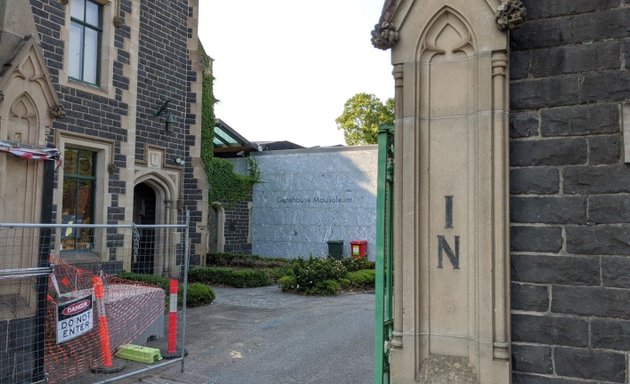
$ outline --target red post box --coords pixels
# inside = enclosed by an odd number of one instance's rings
[[[365,240],[356,240],[350,242],[351,246],[351,254],[352,258],[357,259],[361,259],[366,257],[367,253],[367,246],[368,242]]]

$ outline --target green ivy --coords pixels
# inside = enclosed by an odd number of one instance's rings
[[[250,175],[241,175],[234,172],[232,163],[225,159],[219,158],[213,158],[208,171],[208,176],[211,181],[211,186],[209,196],[209,201],[214,202],[231,203],[241,201],[248,198],[252,190],[254,184],[258,181],[257,177]]]
[[[249,175],[241,175],[234,172],[233,165],[227,160],[213,157],[213,141],[215,122],[214,106],[217,101],[213,93],[213,79],[211,67],[211,60],[200,45],[201,59],[203,67],[202,90],[201,149],[201,157],[210,186],[209,191],[209,202],[231,203],[240,201],[248,197],[252,190],[254,184],[260,181],[260,175],[257,164],[253,159],[248,158]]]

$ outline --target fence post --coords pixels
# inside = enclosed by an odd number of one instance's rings
[[[187,355],[187,352],[181,348],[177,348],[177,322],[178,288],[179,288],[177,279],[170,279],[169,298],[169,312],[167,336],[167,351],[160,353],[164,359],[175,359]]]

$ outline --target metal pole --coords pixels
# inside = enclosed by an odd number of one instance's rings
[[[131,377],[139,374],[155,370],[169,365],[178,362],[183,359],[182,357],[171,360],[167,360],[164,362],[156,364],[134,371],[101,381],[91,384],[103,384],[115,382],[119,381],[125,378]]]
[[[388,138],[389,130],[386,126],[381,126],[378,135],[378,155],[377,200],[376,255],[375,259],[376,263],[375,284],[375,314],[374,357],[374,384],[384,384],[385,368],[387,364],[386,360],[386,339],[385,335],[386,329],[385,323],[387,315],[386,312],[387,299],[386,284],[386,268],[391,268],[391,265],[386,265],[386,249],[389,244],[387,242],[387,227],[386,223],[387,215],[386,208],[387,194],[387,170]]]
[[[44,362],[45,336],[45,326],[47,311],[47,294],[48,278],[44,275],[40,275],[37,279],[37,308],[34,350],[34,358],[33,381],[45,380]],[[54,162],[50,161],[45,161],[43,165],[43,175],[42,194],[41,223],[48,223],[52,222],[54,173]],[[40,228],[38,268],[48,268],[48,273],[50,272],[49,263],[51,228]]]

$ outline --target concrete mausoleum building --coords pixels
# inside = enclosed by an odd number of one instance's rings
[[[506,384],[627,383],[630,322],[630,101],[630,9],[628,1],[444,0],[387,0],[372,36],[375,47],[391,50],[396,93],[393,238],[393,329],[388,344],[391,383],[452,383]]]

